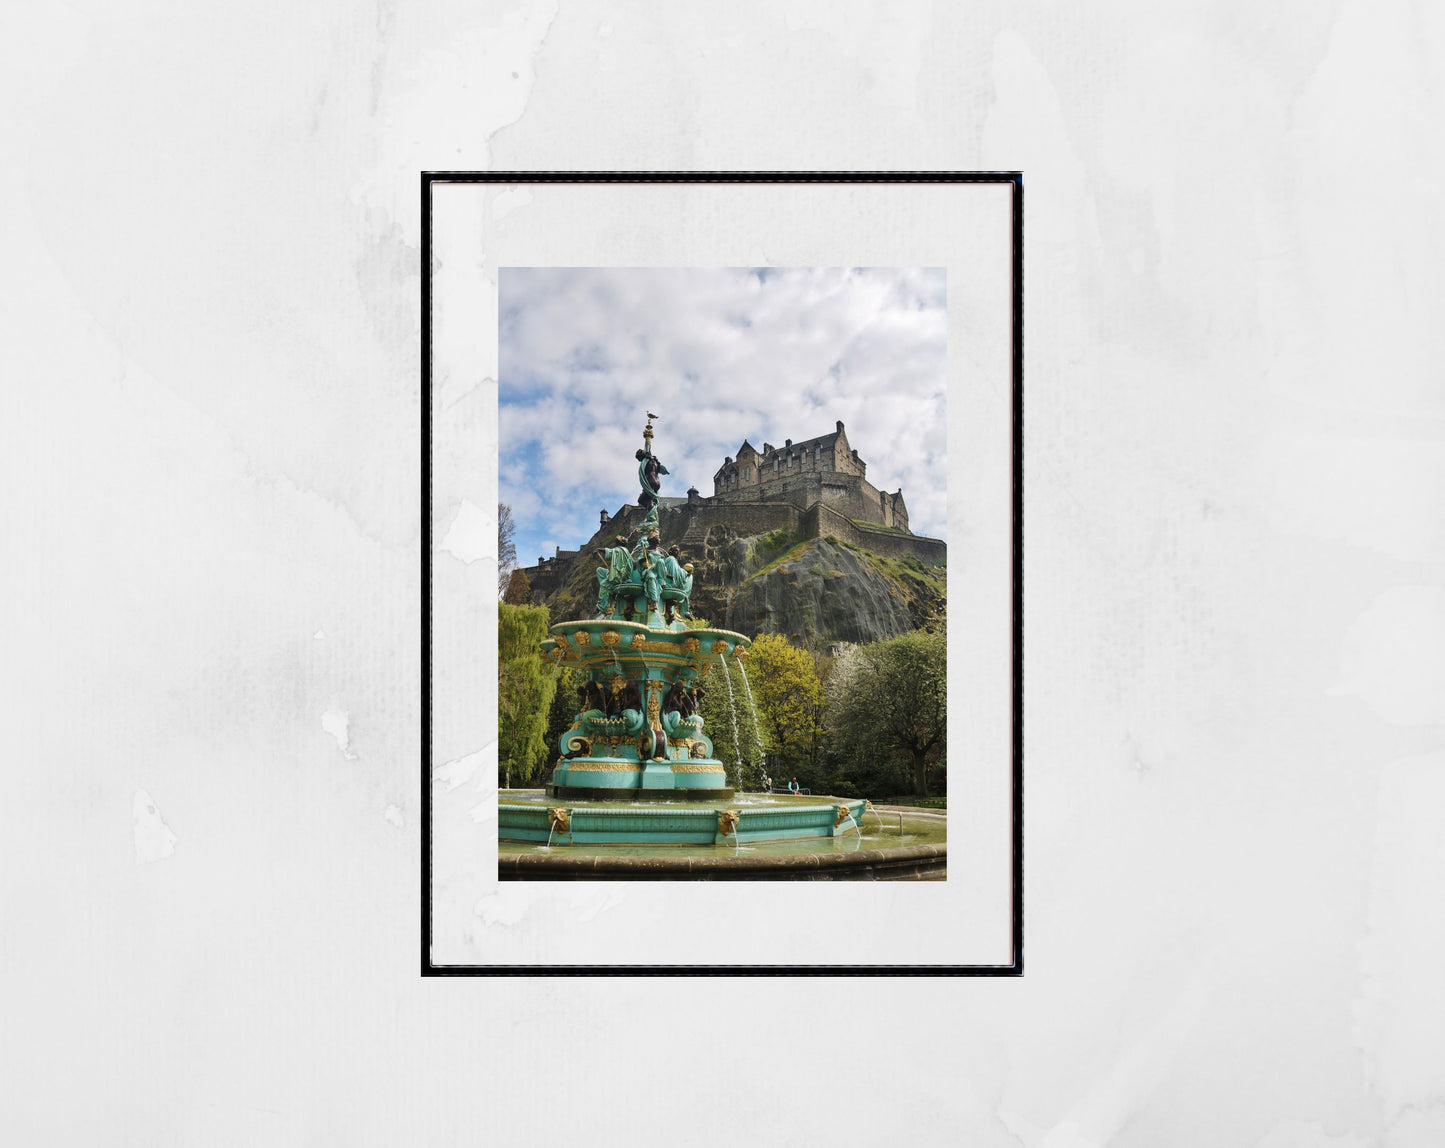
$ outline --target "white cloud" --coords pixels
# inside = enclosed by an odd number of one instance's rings
[[[711,495],[713,473],[746,437],[756,446],[829,434],[842,419],[852,446],[869,465],[868,479],[881,489],[904,491],[914,532],[944,537],[946,340],[944,274],[932,269],[548,269],[507,268],[500,278],[501,497],[519,510],[519,554],[551,553],[534,545],[544,534],[563,537],[566,548],[580,545],[597,528],[598,512],[637,499],[635,461],[646,410],[657,411],[655,451],[672,472],[663,480],[664,495],[681,496],[691,484]]]

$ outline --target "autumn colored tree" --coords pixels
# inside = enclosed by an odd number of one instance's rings
[[[558,682],[553,668],[546,664],[540,652],[540,643],[547,637],[549,614],[546,607],[515,606],[498,603],[498,702],[499,766],[505,786],[510,789],[514,778],[523,785],[538,775],[546,759],[545,731]]]
[[[507,603],[513,605],[526,605],[530,590],[530,582],[524,570],[519,568],[512,571],[503,600]]]

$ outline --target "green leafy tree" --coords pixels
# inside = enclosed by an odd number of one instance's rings
[[[549,616],[546,607],[515,606],[498,603],[498,634],[499,764],[505,787],[510,788],[514,779],[524,785],[538,775],[546,756],[545,736],[550,709],[557,689],[557,677],[554,669],[546,664],[540,652],[540,644],[547,636]]]
[[[870,755],[887,757],[905,767],[914,792],[926,796],[930,771],[945,759],[947,724],[946,687],[946,637],[941,629],[914,632],[847,651],[837,657],[829,683],[829,710],[836,737],[841,744],[840,757],[857,765]]]
[[[749,679],[765,746],[768,752],[777,755],[782,769],[791,773],[803,770],[810,779],[816,774],[822,745],[825,696],[813,657],[807,650],[792,646],[782,635],[764,634],[753,640],[747,662]]]
[[[546,731],[544,735],[545,751],[537,774],[544,779],[558,757],[561,735],[571,728],[581,708],[579,690],[586,678],[585,674],[569,666],[563,668],[556,680],[556,689],[549,711]]]
[[[827,722],[829,729],[824,758],[829,774],[829,790],[841,796],[863,795],[879,798],[896,793],[911,783],[905,767],[890,754],[878,750],[872,725],[873,713],[868,704],[863,679],[869,656],[864,646],[848,643],[837,648],[825,684]]]

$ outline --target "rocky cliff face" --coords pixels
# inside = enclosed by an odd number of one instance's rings
[[[704,544],[702,576],[694,583],[693,610],[716,625],[745,634],[778,633],[814,651],[838,642],[865,643],[902,634],[943,616],[946,602],[945,571],[882,558],[829,539],[799,539],[775,534],[742,538],[726,526],[714,526]]]
[[[782,634],[795,643],[820,652],[836,642],[865,643],[896,636],[943,617],[946,604],[946,573],[942,567],[927,568],[916,562],[881,557],[831,539],[807,539],[777,531],[757,536],[743,536],[727,525],[713,525],[700,543],[684,547],[684,559],[694,563],[693,612],[712,624],[751,636],[764,633]],[[584,555],[566,572],[564,585],[546,599],[554,620],[591,616],[595,609],[595,561]]]

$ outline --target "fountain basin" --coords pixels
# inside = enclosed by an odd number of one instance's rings
[[[866,804],[863,800],[761,806],[677,803],[661,806],[506,803],[499,804],[499,840],[560,846],[593,845],[675,846],[680,845],[738,846],[767,841],[839,837],[860,832],[858,825]]]
[[[947,869],[946,814],[883,806],[870,808],[861,800],[739,793],[726,804],[676,797],[664,803],[634,801],[618,796],[606,801],[560,806],[540,790],[505,791],[499,804],[499,880],[943,880]],[[713,819],[728,811],[738,814],[731,827],[743,833],[722,835]],[[559,810],[567,814],[565,829],[555,815]],[[839,818],[840,805],[851,815]]]
[[[715,628],[689,629],[683,621],[675,621],[662,627],[608,617],[560,622],[549,627],[550,637],[542,642],[541,651],[551,662],[580,664],[583,670],[604,672],[616,670],[619,664],[624,675],[629,668],[635,673],[650,666],[667,665],[675,670],[696,672],[728,655],[745,652],[751,640],[739,633]]]
[[[864,849],[830,853],[808,852],[773,855],[733,855],[726,850],[707,857],[683,855],[661,849],[646,857],[594,852],[507,852],[499,855],[498,876],[502,881],[649,880],[703,880],[708,881],[815,880],[819,881],[868,880],[941,880],[946,878],[947,844],[922,844],[889,849]]]

